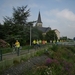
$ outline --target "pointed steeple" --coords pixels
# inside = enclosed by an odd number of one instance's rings
[[[42,23],[41,19],[40,10],[39,12],[37,21],[36,26],[42,27]]]
[[[37,23],[42,23],[41,18],[40,11],[39,11]]]

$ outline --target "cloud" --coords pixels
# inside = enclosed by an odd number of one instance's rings
[[[57,9],[53,9],[55,10],[47,11],[46,10],[45,14],[47,17],[48,19],[50,16],[53,20],[57,20],[57,24],[59,21],[59,24],[63,24],[63,25],[71,27],[75,27],[74,24],[75,26],[75,14],[71,11],[67,9],[61,10],[61,11]]]
[[[69,9],[65,9],[57,13],[57,16],[67,19],[71,21],[75,21],[75,14],[71,11],[67,10]]]
[[[73,38],[75,34],[74,35],[75,29],[75,14],[71,11],[68,9],[59,10],[57,9],[53,9],[55,10],[45,11],[44,13],[45,17],[44,22],[48,23],[45,25],[50,25],[52,29],[53,28],[54,29],[55,28],[59,30],[60,32],[61,37],[62,36],[66,36],[70,38]]]
[[[67,9],[61,10],[61,11],[57,9],[53,9],[55,10],[50,10],[52,11],[48,12],[49,15],[50,12],[50,15],[54,15],[58,17],[58,18],[67,19],[65,20],[75,21],[75,14],[71,11]]]

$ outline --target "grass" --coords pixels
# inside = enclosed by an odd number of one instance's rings
[[[12,52],[12,48],[10,47],[6,47],[8,48],[1,48],[0,50],[2,50],[2,54],[3,54],[7,53]]]
[[[26,50],[31,49],[34,47],[32,46],[26,45],[28,46],[24,46],[23,45],[22,50]]]
[[[37,51],[25,54],[26,55],[16,56],[15,58],[9,59],[4,60],[0,62],[0,74],[2,74],[4,70],[5,70],[12,66],[15,66],[22,63],[23,62],[24,62],[33,57],[38,56],[42,54],[43,49],[42,48],[41,52],[37,50]]]
[[[44,52],[40,53],[38,51],[37,55],[41,54],[40,55],[43,53],[45,54],[50,58],[46,59],[46,62],[43,62],[45,63],[39,66],[33,67],[33,69],[32,70],[27,72],[27,74],[26,73],[26,72],[21,75],[74,75],[75,75],[75,48],[72,46],[57,46],[57,47],[53,45],[52,47],[48,47],[47,51],[48,49],[47,53],[44,49]],[[55,49],[57,50],[54,50]]]
[[[47,45],[49,46],[43,47],[46,49],[42,49],[38,50],[35,52],[30,53],[22,56],[18,56],[18,57],[13,59],[9,61],[5,60],[5,62],[2,61],[2,64],[0,61],[0,72],[6,68],[7,68],[11,65],[14,66],[12,65],[17,65],[22,62],[24,62],[31,58],[38,56],[40,56],[44,54],[48,56],[48,59],[45,60],[44,64],[33,67],[33,69],[29,71],[27,71],[27,74],[23,72],[23,74],[21,75],[75,75],[75,48],[72,46],[59,46],[55,45],[51,46]],[[25,49],[29,48],[27,47],[28,48],[23,48]]]

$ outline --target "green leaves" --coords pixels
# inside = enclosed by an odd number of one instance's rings
[[[17,7],[17,8],[15,8],[13,7],[13,13],[12,13],[12,17],[8,17],[8,16],[4,17],[3,32],[2,32],[2,30],[0,30],[0,35],[1,33],[5,33],[3,35],[5,35],[5,40],[8,41],[11,44],[14,43],[15,40],[18,39],[19,41],[22,41],[21,43],[23,43],[24,44],[24,40],[28,42],[30,39],[29,39],[29,36],[30,36],[30,29],[29,28],[31,25],[33,25],[34,22],[27,22],[27,20],[30,15],[29,11],[30,12],[30,9],[27,9],[27,6]],[[4,39],[4,37],[1,38]],[[22,40],[23,40],[23,41]],[[26,42],[25,42],[26,43]]]
[[[48,42],[51,40],[54,41],[52,40],[57,40],[57,36],[54,30],[51,30],[47,32],[45,37]]]

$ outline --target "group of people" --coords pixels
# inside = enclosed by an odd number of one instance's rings
[[[34,45],[38,44],[36,45],[42,44],[46,44],[48,42],[44,40],[33,40],[32,44],[33,42]],[[17,49],[20,48],[20,43],[17,39],[14,45],[16,49],[17,47]]]
[[[44,40],[33,40],[33,43],[32,41],[33,45],[35,45],[39,47],[40,47],[41,44],[46,44],[48,42]],[[19,56],[20,47],[20,43],[17,39],[14,45],[13,44],[14,49],[17,53]]]
[[[38,45],[39,46],[41,44],[46,44],[48,42],[44,40],[33,40],[33,45]]]

